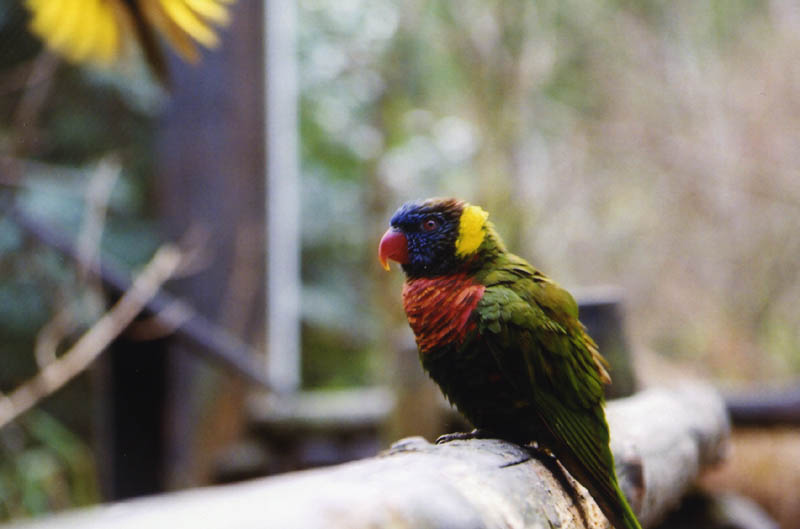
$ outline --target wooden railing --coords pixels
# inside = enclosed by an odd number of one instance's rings
[[[393,528],[444,527],[455,529],[536,527],[603,528],[608,524],[586,491],[572,480],[560,479],[526,449],[501,440],[481,439],[434,445],[418,437],[401,440],[380,456],[337,466],[226,485],[157,496],[56,516],[34,523],[29,527],[41,529],[118,529],[151,527],[312,529],[317,528]],[[729,433],[729,423],[723,399],[707,386],[692,385],[670,390],[650,390],[609,403],[607,410],[620,483],[644,527],[651,527],[682,498],[702,470],[723,458]]]

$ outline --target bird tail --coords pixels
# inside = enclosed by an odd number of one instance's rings
[[[601,494],[593,496],[607,518],[616,529],[642,529],[640,524],[631,507],[615,479],[613,484],[616,491],[616,497],[612,498],[610,502]]]

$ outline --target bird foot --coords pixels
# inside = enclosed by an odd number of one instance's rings
[[[553,452],[549,449],[543,446],[540,446],[536,440],[527,444],[521,445],[532,457],[536,457],[538,459],[545,457],[553,460],[557,460],[557,458]]]
[[[470,432],[456,432],[442,435],[437,438],[435,442],[437,445],[446,443],[457,440],[483,439],[493,437],[485,430],[475,429]]]
[[[558,465],[556,456],[548,449],[540,446],[534,441],[529,444],[517,443],[528,455],[526,457],[501,465],[501,468],[505,468],[518,465],[529,461],[535,459],[543,463],[547,469],[553,472],[553,467]]]

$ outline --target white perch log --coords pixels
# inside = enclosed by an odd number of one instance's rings
[[[125,529],[190,527],[194,529],[251,528],[311,529],[422,528],[481,529],[539,527],[559,527],[563,529],[605,528],[609,524],[583,488],[578,486],[570,493],[546,466],[519,445],[491,439],[452,442],[435,446],[418,437],[399,441],[381,456],[333,467],[141,499],[61,515],[24,525],[36,529]],[[672,390],[650,390],[609,404],[607,412],[612,434],[612,444],[622,485],[644,527],[651,526],[679,502],[702,468],[718,462],[724,454],[730,428],[724,404],[717,392],[702,385]],[[572,496],[579,497],[579,505],[573,504]]]

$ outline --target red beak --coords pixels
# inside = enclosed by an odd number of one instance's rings
[[[383,236],[380,242],[378,252],[379,259],[384,269],[388,271],[390,269],[388,261],[390,259],[402,264],[409,263],[407,240],[404,234],[400,231],[394,228],[390,228]]]

